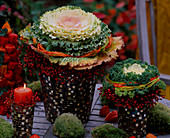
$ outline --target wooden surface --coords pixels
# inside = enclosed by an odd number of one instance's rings
[[[34,115],[34,120],[32,133],[35,134],[39,135],[42,138],[58,138],[54,136],[53,137],[52,130],[52,124],[48,121],[46,120],[45,115],[44,106],[43,102],[38,102],[36,105]],[[85,128],[86,130],[85,138],[90,138],[92,137],[90,133],[91,129],[95,127],[107,123],[104,121],[104,117],[100,117],[99,114],[99,112],[102,106],[100,101],[99,98],[97,88],[98,88],[102,85],[98,84],[97,83],[96,88],[93,101],[91,113],[88,123],[87,123]],[[162,103],[169,107],[170,107],[170,101],[165,99],[159,102],[161,102]],[[0,117],[2,117],[9,122],[12,123],[12,121],[11,119],[7,119],[6,116],[1,116],[0,114]],[[158,138],[166,138],[170,137],[170,135],[166,135],[162,136],[158,136]],[[117,123],[115,123],[113,124],[117,127],[118,126]]]

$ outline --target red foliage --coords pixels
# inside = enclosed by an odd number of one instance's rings
[[[100,19],[103,19],[107,16],[105,14],[98,12],[93,12],[93,13],[96,17]]]
[[[39,138],[41,137],[36,134],[33,135],[29,138]]]
[[[137,138],[134,136],[130,136],[132,137],[128,137],[131,138]]]
[[[134,33],[131,37],[131,41],[126,47],[126,49],[131,50],[136,50],[136,49],[138,45],[137,35],[135,34]]]
[[[134,24],[130,26],[129,29],[129,30],[133,30],[137,28],[137,26],[138,25]]]
[[[10,56],[6,53],[5,52],[4,59],[3,63],[8,63],[10,60]]]
[[[128,15],[129,13],[129,11],[125,11],[127,12],[123,12],[122,15],[124,23],[126,23],[130,24],[131,21]]]
[[[14,70],[15,69],[18,67],[18,63],[16,62],[11,61],[11,62],[8,63],[8,69]]]
[[[8,70],[4,75],[4,77],[8,80],[13,80],[14,76],[14,74],[12,70]]]
[[[124,21],[122,15],[120,13],[119,15],[116,19],[116,23],[119,25],[123,25]]]
[[[7,114],[8,110],[5,105],[0,105],[0,115],[6,115]]]
[[[116,12],[116,9],[112,8],[114,9],[109,9],[108,11],[110,14],[111,15],[113,16],[111,17],[115,16]]]
[[[94,2],[96,0],[83,0],[83,2]]]
[[[104,4],[97,4],[96,7],[98,9],[102,9],[104,6]]]
[[[126,3],[123,1],[119,2],[117,5],[116,3],[116,8],[123,8],[121,7],[125,6]]]
[[[100,110],[99,114],[102,116],[106,117],[110,112],[109,107],[108,105],[104,105]]]
[[[18,74],[15,75],[15,79],[14,79],[16,84],[19,84],[23,82],[23,78]]]
[[[20,75],[22,72],[22,67],[20,66],[18,66],[14,71],[15,74]]]
[[[7,44],[9,40],[8,37],[4,37],[0,36],[0,45],[3,46]]]
[[[118,36],[122,36],[123,38],[125,35],[125,33],[121,31],[117,31],[119,32],[115,32],[114,35]]]
[[[0,11],[4,11],[6,9],[6,5],[4,4],[5,5],[1,5],[0,10]]]
[[[1,75],[0,82],[0,88],[1,90],[2,92],[0,98],[0,106],[1,104],[0,110],[0,114],[6,114],[8,109],[4,103],[4,102],[8,96],[10,95],[5,93],[7,92],[3,92],[12,89],[13,87],[17,87],[21,85],[22,85],[23,81],[22,77],[20,75],[22,71],[21,64],[20,66],[18,55],[19,57],[19,53],[17,49],[18,41],[18,35],[10,32],[12,32],[12,30],[7,22],[3,25],[2,29],[7,28],[8,30],[7,34],[4,35],[6,36],[1,36],[0,39],[0,51],[2,51],[4,52],[3,63],[0,67],[0,77]],[[4,91],[2,91],[3,90],[4,88]],[[6,87],[8,88],[5,88]]]
[[[11,43],[15,45],[19,44],[18,43],[17,38],[18,40],[18,35],[13,33],[11,33],[8,35],[9,37],[10,44]]]
[[[16,50],[16,51],[10,54],[9,55],[12,61],[16,61],[16,59],[17,59],[19,55],[18,50]]]
[[[17,48],[13,45],[8,43],[8,44],[5,45],[5,49],[6,49],[8,54],[13,53],[16,49]]]
[[[111,23],[112,19],[113,18],[109,16],[105,16],[107,17],[102,21],[106,24],[109,25]]]
[[[113,111],[107,115],[105,119],[105,121],[113,122],[117,122],[118,120],[118,112],[117,111]]]
[[[135,0],[128,0],[128,9],[130,10],[134,7],[135,3]]]

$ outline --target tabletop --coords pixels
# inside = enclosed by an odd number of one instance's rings
[[[45,115],[44,105],[43,102],[38,102],[35,107],[34,116],[33,124],[33,128],[32,133],[35,134],[39,135],[42,138],[58,138],[52,134],[52,124],[48,121],[46,120]],[[98,92],[97,88],[101,87],[101,84],[97,84],[95,90],[92,106],[91,111],[90,117],[88,123],[86,125],[85,130],[86,128],[86,133],[84,137],[86,138],[90,138],[92,137],[90,133],[94,127],[107,123],[108,122],[104,121],[105,118],[100,116],[99,113],[100,110],[102,106],[101,102],[99,98],[99,90]],[[170,101],[165,99],[162,100],[158,102],[160,102],[166,105],[166,106],[170,107]],[[170,135],[161,135],[157,137],[160,138],[166,138],[170,137]],[[1,116],[0,114],[0,117],[4,118],[6,120],[11,123],[12,123],[12,119],[7,119],[6,116]],[[113,124],[117,127],[118,127],[118,124],[116,123]],[[110,111],[114,110],[116,109],[113,109]]]

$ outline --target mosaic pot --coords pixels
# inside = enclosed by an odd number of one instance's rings
[[[34,105],[33,107],[29,106],[30,107],[26,106],[22,107],[20,105],[20,107],[13,105],[12,106],[12,120],[13,126],[16,130],[16,137],[26,137],[31,135],[32,133],[33,124],[34,110]]]
[[[131,136],[136,136],[136,138],[140,138],[146,135],[146,128],[149,112],[149,107],[145,107],[141,109],[142,108],[134,108],[128,109],[130,108],[119,107],[118,110],[118,127],[123,130],[128,134]]]
[[[60,77],[58,76],[48,76],[47,74],[41,73],[40,77],[42,88],[45,94],[44,101],[45,111],[47,120],[51,122],[54,122],[58,115],[69,112],[74,114],[83,122],[81,123],[85,123],[88,121],[91,109],[96,82],[96,80],[94,76],[89,78],[86,74],[84,77],[84,72],[83,70],[79,71],[77,70],[71,73],[69,69],[66,76],[65,74],[66,70],[64,72],[59,75],[65,76],[62,79],[65,81],[59,81],[55,79]],[[79,76],[81,75],[82,77]]]

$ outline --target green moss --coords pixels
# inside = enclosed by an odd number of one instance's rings
[[[153,132],[170,133],[170,108],[169,108],[166,106],[160,103],[156,103],[158,104],[156,105],[152,108],[151,108],[149,116],[148,124],[147,127],[148,127],[148,131],[149,131]]]
[[[76,116],[70,113],[62,113],[64,114],[60,115],[57,117],[53,126],[53,134],[59,137],[64,138],[79,138],[83,137],[84,133],[85,135],[85,130],[82,123],[81,122]]]
[[[0,118],[0,138],[12,138],[13,134],[14,136],[15,131],[11,124],[2,118]]]
[[[41,91],[41,85],[40,81],[35,81],[29,84],[28,85],[27,87],[32,89],[33,92],[37,92]]]
[[[98,126],[94,129],[93,130],[91,133],[93,137],[94,138],[127,138],[130,136],[122,130],[118,128],[114,127],[115,126],[109,123],[106,123],[106,124],[99,126]]]

